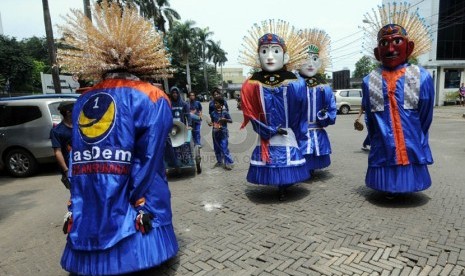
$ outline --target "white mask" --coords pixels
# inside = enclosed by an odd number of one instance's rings
[[[274,72],[279,70],[283,68],[285,64],[287,64],[289,60],[289,57],[287,53],[284,53],[283,49],[280,45],[274,44],[261,45],[258,52],[258,56],[261,66],[264,71],[270,72]]]
[[[306,61],[302,65],[299,70],[300,74],[307,77],[311,77],[315,75],[321,67],[322,63],[321,59],[320,59],[318,54],[312,53]]]

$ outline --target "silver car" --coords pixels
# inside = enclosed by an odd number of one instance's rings
[[[351,111],[358,111],[361,107],[362,94],[362,90],[360,89],[342,89],[338,90],[334,90],[334,94],[336,103],[336,107],[339,113],[343,114],[347,114]]]
[[[51,146],[50,133],[51,128],[61,122],[61,116],[58,110],[59,102],[66,101],[75,101],[78,95],[70,96],[46,96],[6,98],[0,99],[0,168],[5,167],[10,174],[17,177],[26,177],[35,173],[41,163],[56,162],[53,150]]]

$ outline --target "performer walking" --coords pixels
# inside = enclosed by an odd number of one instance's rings
[[[227,126],[228,123],[232,123],[232,119],[229,113],[224,108],[224,99],[218,98],[214,100],[215,102],[215,110],[210,114],[211,118],[209,125],[213,127],[212,134],[213,142],[214,146],[214,150],[217,162],[214,167],[222,166],[227,170],[232,170],[233,160],[228,148],[228,142],[229,134]]]
[[[431,186],[431,179],[426,165],[434,163],[428,141],[428,133],[433,117],[434,91],[433,81],[428,71],[419,66],[408,63],[408,57],[416,57],[430,48],[430,36],[429,29],[419,17],[418,13],[409,13],[409,5],[405,4],[396,5],[384,5],[379,8],[380,21],[373,21],[371,17],[365,18],[373,24],[371,30],[377,30],[371,34],[377,40],[377,46],[374,50],[375,57],[383,64],[363,79],[362,88],[363,92],[362,106],[366,114],[366,121],[371,147],[368,160],[368,168],[365,181],[367,186],[376,190],[392,193],[402,193],[423,191]]]
[[[201,148],[201,136],[200,129],[201,131],[202,113],[202,106],[200,102],[196,100],[195,93],[190,91],[189,96],[189,103],[190,115],[192,122],[192,133],[195,145],[199,145]]]
[[[262,37],[249,39],[249,52],[243,53],[244,57],[240,62],[261,69],[244,82],[241,92],[242,106],[244,117],[243,128],[250,120],[254,130],[259,136],[258,143],[252,154],[247,179],[250,183],[277,186],[279,190],[279,199],[284,201],[285,197],[284,191],[286,187],[309,178],[309,173],[305,165],[305,161],[299,149],[296,138],[300,131],[300,116],[304,103],[304,93],[306,86],[304,81],[291,72],[286,70],[285,65],[289,63],[292,53],[296,54],[291,61],[295,62],[305,57],[305,44],[286,45],[284,39],[275,33],[263,33],[269,30],[282,30],[284,35],[293,34],[286,22],[278,21],[279,27],[274,26],[274,21],[270,21],[269,29],[256,27],[258,31],[250,33],[262,33]],[[254,60],[258,54],[259,65]],[[248,57],[254,57],[251,61]]]
[[[71,73],[79,72],[89,79],[104,79],[77,99],[73,113],[73,123],[71,163],[71,196],[63,230],[68,238],[61,261],[62,267],[69,272],[81,275],[118,275],[146,269],[158,265],[176,255],[178,247],[172,223],[170,196],[163,163],[165,141],[172,124],[170,103],[164,92],[147,82],[140,81],[137,76],[147,78],[158,78],[157,72],[169,66],[162,38],[154,29],[152,24],[140,16],[137,10],[130,6],[120,7],[119,3],[109,3],[105,0],[100,5],[95,3],[93,11],[94,22],[101,22],[96,26],[79,10],[74,11],[74,16],[68,16],[68,25],[62,28],[66,49],[58,51],[60,64]]]
[[[307,49],[308,53],[308,58],[299,66],[298,71],[299,75],[304,79],[307,85],[305,96],[306,99],[303,112],[304,114],[302,124],[303,128],[299,140],[299,146],[306,160],[307,167],[311,173],[316,169],[321,169],[329,166],[331,162],[330,157],[331,151],[331,147],[329,138],[325,128],[329,125],[335,124],[337,112],[336,105],[332,90],[327,83],[323,74],[327,64],[329,63],[329,50],[330,38],[324,31],[315,29],[307,29],[300,32],[301,37],[308,43]]]

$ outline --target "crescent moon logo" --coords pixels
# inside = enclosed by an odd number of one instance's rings
[[[108,93],[97,93],[89,98],[84,104],[79,114],[78,121],[79,132],[84,140],[89,143],[95,143],[100,141],[108,135],[114,125],[116,110],[114,99]]]

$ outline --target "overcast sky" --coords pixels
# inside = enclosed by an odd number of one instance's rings
[[[340,0],[325,0],[321,1],[313,0],[236,0],[232,1],[218,0],[170,0],[171,8],[175,9],[182,16],[181,21],[192,20],[196,22],[195,26],[204,28],[208,27],[213,33],[212,40],[221,42],[221,47],[228,53],[226,67],[240,67],[237,61],[238,54],[241,47],[242,40],[254,23],[269,19],[283,19],[298,28],[319,28],[325,30],[331,38],[331,52],[333,68],[326,68],[330,71],[337,71],[348,67],[352,72],[355,64],[362,56],[362,40],[363,32],[357,27],[362,24],[363,14],[370,11],[382,2],[377,0],[358,0],[354,1]],[[45,31],[42,8],[42,0],[1,0],[0,10],[4,35],[15,37],[19,40],[33,36],[44,37]],[[61,17],[69,12],[70,8],[82,9],[83,0],[48,0],[50,9],[53,26],[64,23]]]

